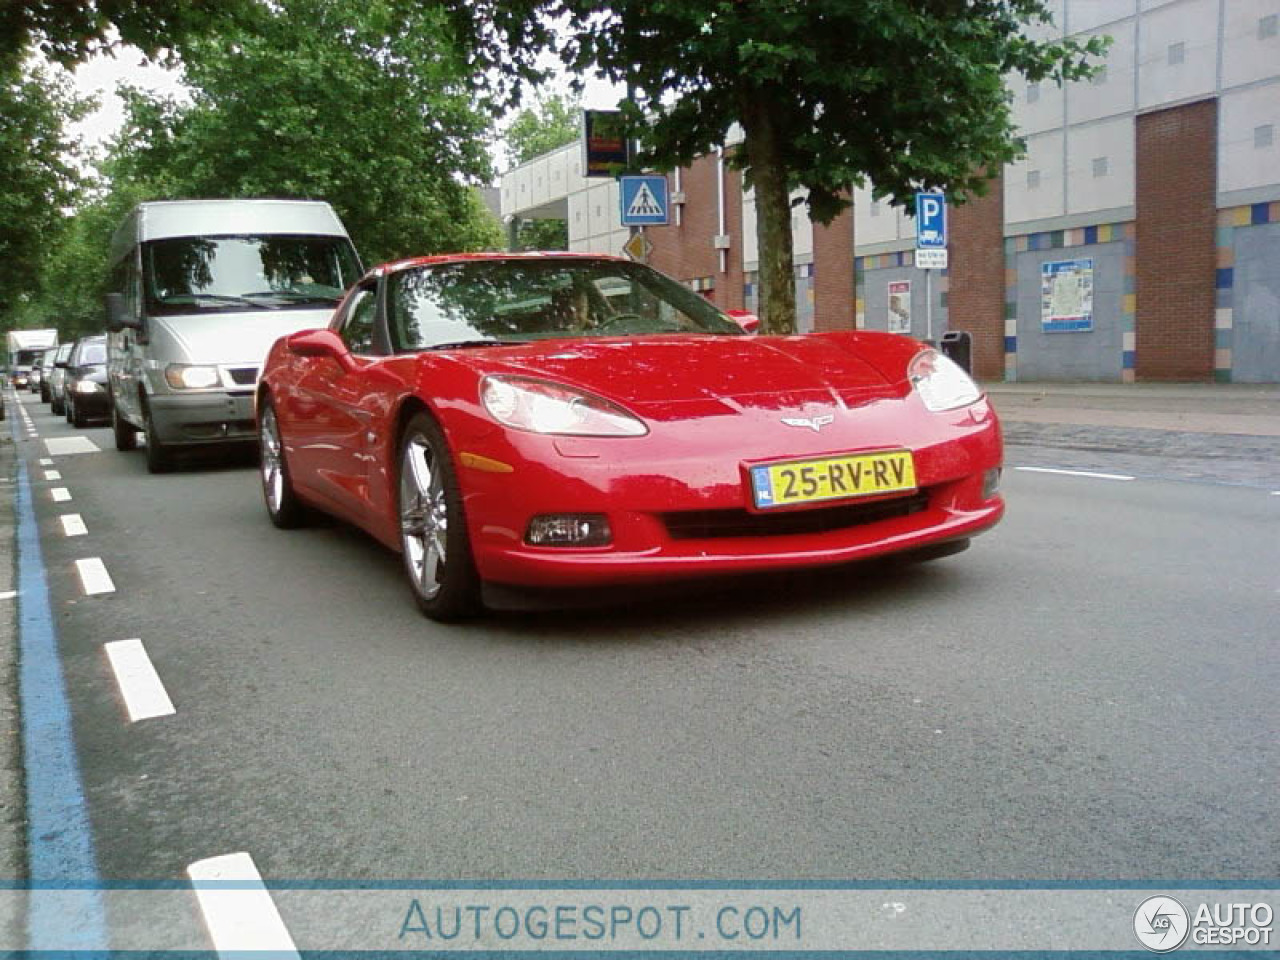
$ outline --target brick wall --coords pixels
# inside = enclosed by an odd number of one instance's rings
[[[1139,380],[1211,380],[1214,368],[1214,300],[1216,257],[1216,100],[1207,100],[1138,116],[1136,134],[1136,258],[1136,375]]]
[[[855,328],[854,223],[852,207],[845,209],[828,227],[814,223],[813,231],[814,297],[814,331],[849,329]]]
[[[966,330],[972,335],[973,365],[975,377],[985,380],[1000,380],[1004,379],[1005,295],[1006,268],[1003,235],[1003,174],[990,180],[987,195],[949,209],[949,260],[947,305],[949,330]]]
[[[726,170],[725,186],[726,206],[726,231],[730,238],[726,272],[720,272],[719,255],[713,244],[718,227],[717,182],[717,156],[713,152],[695,160],[691,166],[681,171],[681,189],[689,200],[684,206],[681,226],[676,226],[674,208],[668,226],[646,228],[646,234],[655,246],[649,263],[661,272],[685,282],[713,277],[714,286],[711,298],[721,309],[741,309],[744,301],[744,282],[742,263],[741,175],[736,171]],[[675,190],[675,177],[669,172],[669,189]]]

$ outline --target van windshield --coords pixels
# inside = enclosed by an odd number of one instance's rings
[[[328,307],[337,303],[345,291],[358,277],[359,265],[350,242],[343,237],[303,235],[248,235],[171,238],[147,242],[143,249],[143,280],[148,312],[157,315],[211,311],[233,311]]]

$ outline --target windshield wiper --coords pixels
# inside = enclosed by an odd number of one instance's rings
[[[162,303],[171,305],[190,300],[196,303],[223,304],[230,304],[246,306],[261,309],[280,309],[279,305],[267,304],[240,296],[207,294],[203,293],[189,293],[169,296],[161,299]]]
[[[485,340],[463,340],[433,344],[425,348],[429,350],[438,350],[485,347],[507,346],[521,341]]]
[[[243,298],[273,297],[288,300],[292,302],[322,302],[335,303],[342,298],[340,293],[331,295],[319,293],[309,293],[292,290],[274,290],[272,291],[258,291],[241,294]]]

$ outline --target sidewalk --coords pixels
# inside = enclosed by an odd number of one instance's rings
[[[1257,437],[1280,437],[1280,385],[1216,384],[1177,384],[995,383],[984,385],[1004,423],[1049,424],[1154,430]]]

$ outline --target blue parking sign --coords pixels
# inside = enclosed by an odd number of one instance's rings
[[[625,176],[620,178],[621,224],[627,226],[664,225],[668,223],[668,194],[666,177],[662,175],[646,175],[642,176]]]
[[[942,192],[921,192],[916,194],[916,248],[921,249],[947,249],[946,198]]]

